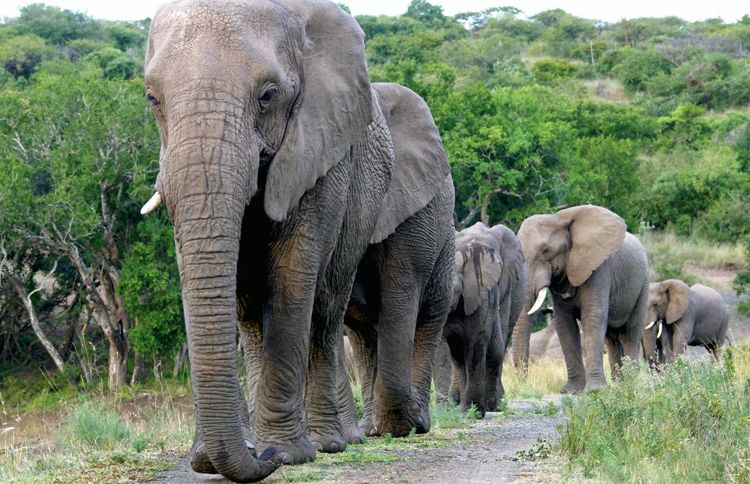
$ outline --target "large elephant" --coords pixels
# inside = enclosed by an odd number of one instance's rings
[[[526,265],[520,243],[513,232],[502,224],[490,228],[479,222],[456,235],[456,249],[453,276],[452,308],[445,325],[443,336],[449,348],[453,367],[453,386],[452,397],[459,402],[464,411],[474,404],[479,417],[484,417],[486,411],[494,411],[504,394],[501,378],[505,352],[511,333],[520,313],[527,291]]]
[[[146,214],[164,201],[174,225],[176,252],[182,287],[196,409],[196,455],[205,455],[216,470],[234,481],[256,481],[276,469],[269,456],[287,464],[313,460],[317,450],[341,451],[346,438],[337,412],[336,349],[357,266],[369,244],[382,243],[404,221],[427,206],[443,187],[449,167],[421,166],[422,158],[395,171],[392,136],[369,80],[364,50],[364,35],[354,19],[332,2],[321,0],[185,0],[166,4],[157,11],[150,28],[145,65],[146,96],[156,115],[161,139],[160,170],[155,184],[157,192],[141,211]],[[247,421],[238,384],[235,357],[237,325],[245,349],[253,412]],[[254,448],[265,451],[257,459]]]
[[[716,290],[698,283],[689,287],[685,282],[675,279],[671,279],[650,284],[647,313],[644,322],[645,327],[642,339],[644,355],[652,368],[659,364],[668,362],[686,351],[688,345],[704,347],[717,359],[718,351],[726,340],[729,320],[727,308],[722,297]]]
[[[548,291],[552,293],[553,317],[567,367],[568,381],[562,389],[563,394],[603,388],[606,384],[603,368],[603,351],[606,344],[613,376],[621,365],[623,355],[637,362],[640,352],[641,338],[648,296],[648,263],[644,249],[636,237],[626,232],[626,225],[622,218],[605,208],[591,205],[582,205],[561,210],[554,214],[534,215],[523,221],[518,234],[529,269],[529,312],[533,313],[540,308]],[[529,318],[520,318],[513,335],[515,347],[521,349],[528,348]],[[582,354],[585,348],[586,364],[584,368]],[[583,342],[576,320],[580,320]]]

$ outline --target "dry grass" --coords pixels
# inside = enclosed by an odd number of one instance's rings
[[[581,81],[581,84],[587,92],[589,97],[592,97],[600,101],[608,102],[623,103],[627,101],[627,95],[621,83],[614,79],[607,78],[603,79],[598,79]]]
[[[542,359],[529,364],[528,371],[525,375],[509,362],[503,369],[503,383],[506,393],[506,398],[512,399],[525,398],[540,398],[546,394],[558,393],[567,380],[565,365],[562,361],[546,359]]]
[[[746,268],[743,240],[732,243],[720,243],[712,242],[694,236],[688,237],[679,236],[671,232],[659,232],[651,231],[640,235],[640,239],[649,255],[653,254],[657,247],[662,246],[668,247],[671,254],[682,261],[687,265],[705,269],[733,270],[741,270]]]

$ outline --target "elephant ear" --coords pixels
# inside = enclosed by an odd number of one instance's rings
[[[670,279],[662,282],[661,285],[666,289],[668,297],[668,303],[665,317],[667,324],[672,324],[680,319],[685,313],[688,307],[690,287],[685,282],[675,279]]]
[[[394,149],[395,160],[390,187],[381,203],[375,230],[370,242],[375,243],[382,241],[395,231],[398,225],[429,203],[435,196],[445,180],[450,174],[450,169],[440,136],[429,109],[423,99],[411,90],[401,85],[390,83],[374,83],[373,85],[390,132]]]
[[[463,285],[462,294],[464,302],[464,313],[468,315],[476,311],[491,291],[498,283],[503,271],[503,263],[498,242],[489,232],[486,226],[480,222],[461,232],[456,241],[456,247],[462,254],[464,260],[463,271]]]
[[[265,211],[272,220],[281,221],[297,206],[302,195],[314,186],[317,180],[350,153],[353,144],[364,138],[372,116],[371,105],[372,100],[364,48],[364,34],[354,19],[332,2],[321,0],[286,0],[280,2],[292,12],[300,16],[304,25],[301,90],[296,104],[291,113],[284,139],[271,164],[267,177],[265,192]]]
[[[567,264],[567,278],[571,285],[575,287],[582,285],[601,264],[621,246],[625,238],[626,230],[626,225],[623,219],[613,212],[602,207],[591,205],[583,205],[558,211],[556,215],[569,224],[571,246]]]

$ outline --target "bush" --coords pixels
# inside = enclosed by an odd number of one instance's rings
[[[742,239],[750,232],[750,213],[747,209],[748,205],[748,198],[740,194],[733,194],[728,197],[715,203],[699,216],[695,225],[696,232],[707,239],[718,242],[731,242]]]
[[[532,73],[538,82],[544,84],[556,84],[563,80],[574,77],[577,71],[576,66],[565,60],[554,60],[550,59],[537,61],[532,68]]]
[[[750,436],[750,382],[737,381],[732,354],[727,350],[725,365],[707,362],[689,363],[681,359],[669,366],[660,374],[640,374],[635,364],[625,368],[620,379],[601,392],[587,394],[576,400],[567,400],[564,410],[569,420],[561,433],[561,446],[569,461],[581,469],[587,477],[613,482],[670,482],[743,481],[749,477],[747,463],[750,453],[747,443]]]
[[[65,443],[70,446],[76,448],[111,449],[129,437],[131,433],[129,426],[122,420],[118,414],[104,408],[102,404],[94,404],[90,402],[85,402],[70,410],[62,430],[62,436]]]

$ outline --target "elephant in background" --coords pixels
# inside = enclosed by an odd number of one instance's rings
[[[433,198],[426,206],[399,225],[395,232],[382,242],[369,246],[358,268],[345,321],[349,338],[353,349],[362,391],[363,417],[359,425],[366,435],[406,436],[413,428],[418,433],[428,432],[430,425],[429,409],[431,376],[435,354],[450,306],[451,278],[454,254],[454,228],[453,223],[454,195],[452,178],[448,175]],[[448,163],[438,132],[426,103],[410,90],[397,85],[375,83],[375,88],[393,139],[396,170],[400,170],[402,165],[420,167],[444,174],[448,169]]]
[[[502,224],[490,228],[479,222],[456,235],[456,249],[453,276],[453,293],[451,309],[443,331],[443,337],[450,351],[453,369],[453,383],[452,398],[459,403],[464,411],[474,404],[480,417],[484,417],[486,411],[495,411],[504,394],[501,378],[504,358],[510,335],[517,320],[526,294],[526,267],[521,247],[514,233]]]
[[[652,369],[659,364],[667,363],[686,351],[687,346],[704,346],[717,360],[719,350],[727,338],[729,318],[727,309],[722,297],[716,290],[698,283],[689,287],[685,282],[675,279],[669,279],[664,281],[650,284],[647,313],[644,322],[645,326],[642,339],[644,355]]]
[[[354,19],[332,2],[321,0],[182,0],[160,6],[150,27],[145,64],[146,96],[156,116],[161,140],[160,167],[154,195],[141,211],[148,214],[163,201],[174,224],[175,243],[182,288],[196,415],[196,437],[192,451],[194,468],[243,482],[260,480],[275,470],[274,462],[299,463],[313,459],[317,451],[343,451],[348,440],[338,412],[337,355],[344,316],[357,269],[368,247],[386,241],[405,220],[423,211],[443,189],[449,169],[421,156],[394,169],[393,139],[380,104],[383,98],[371,86],[365,58],[364,35]],[[234,349],[237,326],[245,353],[251,408],[249,416],[238,383]]]
[[[529,297],[527,305],[537,297],[529,312],[533,313],[540,308],[548,291],[552,294],[553,318],[567,367],[568,380],[561,393],[574,393],[602,388],[606,383],[603,367],[603,354],[605,342],[614,377],[625,355],[636,362],[639,356],[643,325],[648,299],[648,263],[644,249],[636,237],[626,232],[626,225],[622,218],[605,208],[591,205],[584,205],[564,209],[554,214],[534,215],[523,221],[518,234],[528,266],[529,276]],[[529,329],[528,318],[520,318],[512,337],[519,349],[528,348]],[[585,347],[586,366],[581,357]],[[577,321],[581,324],[581,334]]]

